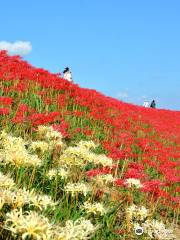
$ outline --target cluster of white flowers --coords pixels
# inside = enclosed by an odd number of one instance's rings
[[[48,142],[49,146],[48,146],[51,150],[55,148],[53,147],[62,147],[64,145],[62,139],[63,137],[61,133],[55,130],[54,130],[52,126],[47,126],[39,125],[38,127],[37,134],[41,140],[44,140]]]
[[[92,179],[98,184],[105,185],[103,184],[113,183],[114,181],[114,177],[110,174],[101,174],[103,175],[98,175]]]
[[[82,209],[85,209],[87,213],[99,214],[102,215],[106,214],[108,210],[106,209],[105,208],[102,203],[97,202],[93,203],[90,203],[90,201],[86,201],[82,207]]]
[[[28,152],[25,146],[26,144],[26,142],[20,137],[14,137],[8,134],[4,131],[3,130],[0,136],[0,143],[1,143],[3,148],[0,155],[0,160],[3,164],[7,164],[9,163],[16,166],[39,166],[42,164],[42,160],[36,155],[33,155]]]
[[[81,140],[81,141],[77,143],[77,147],[78,145],[81,149],[83,147],[89,150],[91,149],[95,149],[98,145],[93,142],[92,140],[88,141],[85,141]]]
[[[35,193],[31,196],[30,201],[31,201],[31,205],[32,205],[40,209],[41,210],[45,209],[49,206],[53,208],[58,204],[58,202],[54,202],[50,196],[46,195],[37,194],[37,192],[35,195]]]
[[[54,225],[49,222],[49,219],[38,213],[34,211],[24,212],[24,214],[21,207],[19,210],[15,209],[10,212],[6,214],[5,228],[9,230],[14,234],[21,234],[23,239],[31,238],[39,240],[43,239],[46,240],[85,240],[89,239],[99,226],[95,226],[88,220],[81,218],[75,221],[70,220],[66,221],[65,226],[63,227],[59,225]]]
[[[160,240],[168,240],[175,239],[175,235],[174,237],[173,232],[171,229],[167,229],[162,221],[158,221],[153,219],[154,220],[147,220],[143,223],[142,224],[142,228],[143,228],[145,233],[147,233],[149,237],[155,239],[153,238]]]
[[[60,157],[60,163],[63,164],[70,166],[84,166],[87,162],[86,158],[87,160],[88,150],[86,148],[77,146],[73,147],[69,146],[71,147],[66,148],[63,152],[63,153]]]
[[[172,230],[166,229],[166,228],[163,222],[158,221],[154,219],[152,220],[148,217],[150,217],[150,211],[143,206],[141,206],[139,207],[135,205],[131,205],[131,206],[127,208],[126,213],[127,214],[126,216],[130,221],[132,224],[134,228],[136,236],[137,235],[142,235],[143,233],[147,234],[150,238],[154,239],[163,240],[169,240],[174,239],[174,237],[172,233]]]
[[[148,235],[151,239],[164,240],[172,240],[177,239],[173,234],[173,230],[169,229],[167,229],[162,221],[158,221],[154,219],[152,220],[147,220],[144,222],[140,224],[138,223],[134,223],[134,228],[136,236],[137,235],[142,235],[144,233]]]
[[[53,233],[52,240],[85,240],[90,239],[91,235],[92,236],[99,226],[94,226],[91,222],[90,220],[87,220],[83,218],[80,218],[74,222],[71,220],[66,221],[65,227],[55,226]]]
[[[33,141],[30,146],[30,149],[34,150],[32,151],[37,151],[38,150],[42,152],[43,153],[49,149],[49,144],[47,142],[43,141]]]
[[[96,165],[108,166],[112,166],[112,159],[102,154],[100,155],[98,155],[90,151],[90,147],[91,148],[95,147],[95,144],[91,141],[81,141],[74,147],[70,147],[66,148],[60,158],[60,163],[62,164],[78,166],[83,166],[87,164],[88,163],[93,163]]]
[[[0,196],[3,200],[4,198],[4,202],[10,205],[12,205],[13,208],[21,208],[25,205],[30,203],[31,202],[31,198],[32,194],[30,191],[23,189],[15,189],[9,190],[10,189],[6,190],[1,190],[0,192]]]
[[[49,141],[54,140],[62,139],[63,137],[61,133],[55,130],[54,130],[52,126],[48,126],[40,125],[38,127],[37,133],[41,139],[45,139]]]
[[[66,179],[69,175],[69,170],[68,172],[67,168],[56,168],[49,170],[47,174],[45,175],[51,180],[56,177],[59,176],[63,179]]]
[[[139,206],[133,205],[132,205],[126,209],[126,212],[128,217],[132,222],[132,220],[139,221],[139,220],[141,221],[145,220],[148,216],[149,214],[149,210],[147,209],[143,206],[137,207]]]
[[[94,156],[93,163],[97,165],[101,164],[103,167],[110,166],[108,167],[112,167],[113,163],[113,162],[112,158],[110,158],[103,154],[97,155],[98,154],[94,154]]]
[[[58,240],[82,240],[89,239],[91,236],[99,226],[95,226],[88,220],[81,218],[75,221],[69,220],[65,223],[65,226],[53,224],[51,224],[47,218],[39,213],[50,207],[55,207],[58,203],[53,201],[50,196],[36,193],[34,189],[28,190],[24,188],[17,188],[13,179],[6,175],[0,172],[0,209],[2,209],[5,204],[14,210],[4,215],[6,220],[3,227],[16,235],[21,235],[22,239],[33,238],[31,239]],[[64,147],[62,140],[62,135],[51,127],[39,126],[36,135],[36,141],[26,142],[20,137],[14,137],[4,131],[0,134],[0,162],[7,164],[9,163],[18,167],[23,166],[39,166],[43,164],[43,159],[40,159],[35,151],[43,153],[51,151],[57,147],[56,149],[59,150],[59,146]],[[89,150],[97,147],[96,146],[93,141],[81,141],[74,147],[70,147],[66,149],[60,148],[63,152],[61,159],[61,166],[49,170],[46,176],[51,179],[59,175],[62,179],[66,179],[69,175],[71,170],[69,166],[73,166],[85,164],[91,162],[95,164],[100,164],[104,166],[112,165],[112,160],[103,155],[97,155]],[[69,183],[64,187],[64,191],[74,196],[81,194],[85,196],[93,190],[90,184],[83,182],[77,182],[75,183]],[[87,201],[82,207],[86,212],[103,215],[107,212],[102,203],[91,203]],[[107,175],[100,181],[107,182],[112,182],[111,177],[113,176]],[[29,207],[34,210],[39,210],[37,211],[30,211],[24,212],[24,208]]]
[[[14,188],[12,189],[0,189],[0,197],[4,203],[6,203],[14,208],[22,208],[23,206],[28,204],[36,207],[40,209],[40,210],[45,209],[49,206],[52,207],[54,207],[57,203],[55,202],[47,195],[38,194],[33,190],[30,191],[23,188],[24,189],[20,189]]]
[[[128,188],[134,187],[137,188],[141,188],[143,186],[140,181],[141,180],[133,178],[129,178],[124,181],[125,186],[126,184]]]
[[[40,125],[38,127],[37,133],[39,136],[41,138],[49,140],[58,139],[62,139],[62,134],[59,132],[54,130],[52,126],[48,126]]]
[[[72,196],[76,195],[76,193],[82,193],[85,197],[88,193],[88,192],[92,191],[92,190],[91,186],[86,183],[83,183],[79,182],[77,183],[68,183],[64,188],[65,191],[71,193]]]
[[[43,216],[39,215],[39,213],[33,211],[25,212],[23,215],[22,209],[17,210],[16,208],[9,213],[6,214],[6,218],[5,227],[9,230],[15,234],[22,234],[22,239],[26,239],[30,237],[34,239],[48,239],[48,235],[50,234],[51,225],[48,220],[48,219]]]
[[[4,175],[4,174],[0,172],[0,189],[9,189],[13,188],[15,184],[13,179],[8,176],[9,175]]]

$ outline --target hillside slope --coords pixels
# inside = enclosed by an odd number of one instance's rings
[[[77,162],[72,164],[70,182],[75,184],[81,180],[93,185],[93,195],[88,197],[92,200],[102,200],[106,205],[111,206],[111,211],[103,218],[100,214],[99,218],[90,216],[94,224],[100,223],[108,230],[99,229],[93,239],[136,239],[133,228],[134,224],[140,224],[144,230],[149,228],[144,225],[145,218],[140,219],[135,223],[132,215],[128,215],[125,210],[135,204],[152,210],[151,218],[162,219],[165,223],[172,222],[176,225],[179,221],[179,210],[180,174],[179,170],[180,162],[180,111],[149,109],[125,103],[103,95],[94,90],[81,88],[76,84],[70,83],[57,74],[52,74],[45,70],[34,67],[22,60],[17,56],[8,56],[5,51],[0,51],[0,129],[4,131],[1,135],[1,156],[2,162],[1,169],[3,174],[10,173],[18,187],[26,187],[27,191],[33,188],[41,190],[45,194],[49,193],[55,201],[65,197],[62,191],[66,182],[58,182],[61,187],[44,180],[43,174],[52,168],[58,168],[57,161],[62,160],[61,165],[67,168],[69,160]],[[31,171],[18,164],[13,162],[4,163],[10,148],[5,146],[12,140],[7,134],[11,134],[15,137],[21,136],[28,143],[34,141],[39,141],[36,135],[42,125],[52,126],[53,131],[61,133],[65,143],[61,144],[60,150],[56,144],[46,157],[46,167],[41,168],[44,173],[34,170],[32,177]],[[79,209],[79,203],[86,200],[76,194],[76,199],[66,199],[71,206],[67,213],[61,214],[57,212],[66,207],[63,200],[55,214],[54,219],[64,221],[69,217],[74,220],[85,214]],[[74,147],[80,147],[86,144],[91,147],[86,147],[86,151],[94,148],[93,152],[88,152],[86,157]],[[68,147],[72,147],[71,151],[77,151],[75,156],[68,155]],[[95,154],[99,157],[96,164],[92,161],[86,159],[96,159]],[[15,146],[17,140],[14,139],[10,145]],[[38,157],[43,158],[42,152],[38,152]],[[30,181],[24,179],[29,175]],[[82,139],[84,143],[77,145]],[[143,239],[151,239],[150,233],[147,238]],[[91,139],[97,146],[92,145]],[[76,158],[81,159],[79,164]],[[1,191],[0,198],[4,196]],[[137,212],[138,207],[132,211]],[[56,239],[69,239],[61,237]],[[81,162],[83,158],[86,163]],[[15,169],[11,167],[15,164]],[[36,177],[41,180],[36,181]]]

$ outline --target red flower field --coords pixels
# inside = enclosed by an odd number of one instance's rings
[[[39,125],[45,125],[52,126],[54,130],[61,133],[65,140],[70,146],[82,140],[87,141],[93,140],[98,146],[95,150],[95,154],[106,154],[114,163],[110,166],[86,166],[85,173],[88,182],[91,182],[93,178],[111,174],[114,178],[112,187],[97,186],[95,198],[102,200],[107,193],[111,202],[120,203],[124,201],[128,204],[140,204],[141,202],[153,211],[157,211],[157,216],[161,217],[164,222],[173,222],[177,224],[179,220],[180,196],[180,189],[179,185],[180,179],[180,111],[173,111],[167,110],[146,108],[123,102],[104,95],[94,90],[82,88],[76,84],[70,83],[62,78],[60,74],[53,74],[43,69],[33,67],[18,56],[10,56],[4,51],[0,51],[0,129],[5,131],[27,139],[33,138]],[[127,191],[128,179],[133,179],[138,180],[141,184],[137,191],[132,189]],[[113,234],[124,231],[128,234],[129,228],[123,229],[122,225],[119,229],[112,230]],[[3,165],[2,169],[6,174],[7,170]],[[122,239],[113,237],[101,239]],[[54,150],[52,158],[57,153]],[[93,239],[98,239],[98,235]],[[120,221],[116,219],[115,222]]]

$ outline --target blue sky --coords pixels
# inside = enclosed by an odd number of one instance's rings
[[[1,1],[0,28],[0,42],[4,41],[12,43],[16,41],[28,41],[32,46],[32,51],[22,57],[29,61],[32,65],[50,70],[52,72],[62,72],[65,67],[69,66],[72,70],[74,81],[83,87],[95,89],[109,96],[115,97],[127,102],[131,102],[135,104],[142,104],[144,99],[149,100],[155,99],[157,103],[157,107],[178,110],[180,110],[180,8],[180,0],[175,0],[171,1],[167,0],[151,0],[147,1],[141,0],[68,0],[70,1],[54,0],[49,1],[41,0],[33,0],[29,1],[19,0],[11,1]]]

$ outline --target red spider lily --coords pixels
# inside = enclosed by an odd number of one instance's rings
[[[175,203],[178,204],[180,203],[180,197],[174,197],[170,196],[170,200]]]
[[[40,96],[46,95],[46,91],[39,91],[37,94]]]
[[[180,192],[180,186],[176,187],[174,191],[178,193]]]
[[[93,169],[86,172],[86,175],[89,177],[94,177],[98,175],[111,174],[112,173],[112,169],[108,168],[103,168],[101,169]]]
[[[44,101],[45,104],[48,105],[52,104],[53,102],[53,100],[49,98],[45,98]]]
[[[60,132],[63,136],[64,137],[68,138],[69,136],[70,138],[68,131],[69,127],[69,123],[68,123],[65,121],[63,119],[59,125],[55,124],[52,125],[53,129]]]
[[[144,170],[144,166],[142,164],[134,162],[132,162],[128,164],[128,167],[131,168],[138,169],[136,170],[143,171]]]
[[[18,124],[19,123],[23,123],[25,120],[25,118],[23,114],[16,114],[16,115],[12,120],[12,122]]]
[[[12,89],[18,92],[23,92],[28,91],[28,84],[23,82],[20,82]]]
[[[78,110],[74,111],[73,110],[73,115],[76,116],[83,116],[85,114],[81,111],[76,111]]]
[[[154,160],[148,159],[144,159],[143,158],[142,163],[146,164],[150,167],[157,168],[157,162],[152,161]]]
[[[49,123],[56,121],[55,120],[59,115],[59,113],[57,112],[52,112],[48,114],[38,113],[30,114],[32,115],[28,116],[28,120],[32,123],[33,126],[42,125]]]
[[[132,168],[128,168],[124,175],[125,178],[134,178],[141,179],[147,177],[147,175],[142,171],[138,169]]]
[[[20,104],[18,107],[18,111],[21,112],[23,112],[24,113],[29,111],[29,106],[26,104]]]
[[[117,179],[119,178],[115,179],[114,183],[116,184],[114,185],[120,186],[124,186],[124,180],[122,179]]]
[[[9,115],[10,111],[8,108],[0,108],[0,115]]]
[[[150,146],[149,139],[147,138],[140,138],[142,139],[138,139],[138,145],[140,146],[143,151],[149,151],[151,149]]]
[[[110,148],[110,152],[109,152],[108,156],[114,160],[120,160],[125,159],[127,155],[125,151],[124,150],[120,150],[116,148]]]
[[[145,192],[155,192],[159,191],[159,190],[161,186],[165,186],[165,184],[158,179],[154,180],[156,179],[148,181],[147,181],[143,183],[143,186],[141,190]]]
[[[73,132],[73,134],[75,134],[83,131],[82,130],[82,129],[78,127],[79,128],[76,128]]]
[[[180,176],[175,176],[177,175],[173,174],[173,172],[169,172],[165,174],[166,181],[170,182],[171,184],[174,183],[180,183]]]
[[[29,110],[29,108],[27,104],[20,104],[18,107],[18,109],[13,119],[12,118],[12,122],[18,124],[18,123],[22,123],[26,121],[26,117],[25,115]]]
[[[11,105],[13,100],[11,97],[0,97],[0,104],[5,105]]]
[[[59,107],[60,108],[65,107],[67,104],[67,99],[65,95],[61,94],[62,95],[58,95],[57,98],[57,104]]]
[[[93,132],[91,132],[93,131],[87,128],[86,127],[83,131],[83,133],[87,136],[91,136]]]

